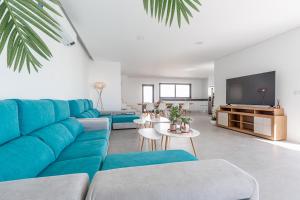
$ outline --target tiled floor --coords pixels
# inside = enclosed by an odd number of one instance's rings
[[[205,114],[196,113],[192,114],[193,122],[192,127],[201,131],[201,136],[195,140],[199,159],[214,159],[219,158],[227,160],[233,163],[246,171],[255,177],[258,181],[260,185],[260,190],[261,200],[300,200],[300,145],[283,142],[272,142],[220,128],[213,126],[209,123],[209,117]],[[122,130],[118,131],[113,131],[111,139],[110,153],[116,153],[138,151],[137,134],[137,130]],[[169,147],[173,149],[180,148],[192,152],[191,146],[188,140],[178,139],[173,139]]]

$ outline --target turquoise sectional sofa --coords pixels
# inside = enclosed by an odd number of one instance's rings
[[[116,129],[129,128],[133,128],[136,126],[132,126],[135,119],[139,119],[140,117],[134,114],[114,114],[116,115],[108,114],[104,114],[99,111],[93,107],[93,103],[91,100],[87,99],[79,99],[75,100],[70,100],[69,103],[71,115],[72,117],[81,118],[108,118],[112,127]]]
[[[2,100],[0,104],[0,181],[5,181],[30,178],[61,175],[68,174],[87,173],[91,180],[96,172],[100,170],[105,166],[104,170],[128,167],[175,162],[189,161],[196,160],[195,156],[183,151],[174,151],[139,153],[122,154],[114,155],[107,155],[109,143],[110,129],[106,129],[89,131],[85,131],[85,127],[76,119],[71,117],[68,101],[56,100]]]

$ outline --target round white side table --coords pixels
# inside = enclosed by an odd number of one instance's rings
[[[194,143],[193,138],[200,136],[200,132],[192,128],[190,133],[182,133],[180,134],[169,131],[170,124],[156,124],[154,127],[155,130],[163,136],[167,137],[166,138],[164,148],[165,146],[165,150],[169,149],[168,148],[168,143],[172,137],[177,138],[187,138],[190,140],[193,150],[195,156],[197,157],[197,153],[196,152]]]
[[[153,151],[157,149],[156,141],[161,139],[161,134],[157,133],[155,129],[153,128],[142,128],[144,129],[139,129],[138,132],[142,137],[141,146],[141,151],[143,150],[144,142],[145,139],[148,140],[149,144],[149,149],[151,148],[152,152]]]

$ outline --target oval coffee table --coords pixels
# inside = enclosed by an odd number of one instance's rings
[[[194,154],[197,158],[197,156],[193,140],[193,138],[200,136],[200,132],[192,128],[190,133],[180,133],[180,134],[169,131],[170,125],[170,124],[163,123],[161,124],[156,124],[154,127],[155,130],[163,136],[167,137],[166,138],[165,143],[165,150],[169,149],[168,148],[168,143],[171,137],[178,138],[189,138],[193,149]]]
[[[142,128],[144,129],[139,129],[138,132],[142,137],[141,146],[141,151],[143,150],[144,140],[146,139],[150,142],[148,143],[149,145],[149,150],[151,146],[152,151],[156,150],[157,149],[156,145],[156,141],[161,139],[161,134],[157,133],[155,129],[153,128]]]

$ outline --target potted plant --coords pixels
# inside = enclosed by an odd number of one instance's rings
[[[171,121],[170,127],[170,131],[176,131],[177,127],[177,123],[180,118],[181,114],[180,113],[179,106],[172,106],[170,112],[169,117],[170,123]]]
[[[189,133],[190,131],[190,124],[192,120],[191,118],[187,117],[182,117],[181,120],[181,124],[180,129],[182,133]]]
[[[216,109],[214,109],[212,113],[210,122],[212,125],[216,125],[216,119],[217,121],[216,113]]]
[[[160,116],[160,111],[157,107],[154,111],[155,115],[155,118],[159,118]]]

